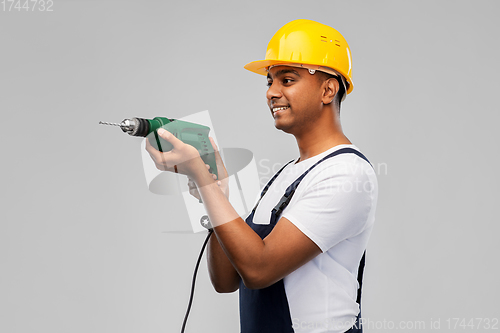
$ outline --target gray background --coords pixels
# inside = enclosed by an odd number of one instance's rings
[[[386,332],[381,322],[423,321],[427,328],[403,331],[429,331],[431,321],[440,320],[442,331],[448,331],[448,318],[499,318],[498,218],[494,212],[499,200],[498,154],[499,30],[497,1],[182,1],[54,1],[53,12],[0,12],[0,103],[2,130],[0,257],[0,332],[179,332],[187,304],[191,275],[204,235],[164,233],[186,224],[187,215],[181,197],[158,196],[148,191],[143,172],[138,139],[128,137],[119,130],[98,125],[98,120],[119,121],[130,116],[179,118],[208,108],[221,147],[242,147],[254,152],[263,181],[271,176],[265,166],[279,165],[297,156],[294,138],[275,129],[265,102],[265,78],[242,69],[246,62],[263,59],[267,43],[277,29],[292,19],[308,18],[333,26],[343,34],[351,46],[355,88],[342,107],[342,121],[346,134],[372,161],[379,171],[380,194],[376,225],[369,245],[363,299],[363,315],[380,327],[367,327],[366,332]],[[203,261],[187,332],[238,332],[237,294],[219,295],[212,290]],[[489,331],[482,325],[473,329],[457,327],[456,331]]]

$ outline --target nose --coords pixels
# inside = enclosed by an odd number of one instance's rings
[[[274,82],[273,82],[266,92],[266,96],[269,101],[270,101],[273,99],[278,99],[282,97],[282,95],[280,87],[278,83]]]

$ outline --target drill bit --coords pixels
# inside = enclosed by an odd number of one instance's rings
[[[106,122],[100,121],[99,124],[109,125],[114,126],[121,126],[121,124],[115,123]]]
[[[129,119],[125,119],[120,123],[116,123],[106,122],[100,121],[99,124],[117,126],[121,128],[123,132],[125,132],[133,136],[140,136],[145,137],[148,133],[149,127],[149,123],[146,119],[138,118],[134,118]]]

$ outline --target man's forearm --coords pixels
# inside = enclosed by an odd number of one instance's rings
[[[215,233],[213,233],[210,238],[208,246],[208,251],[207,258],[209,275],[213,286],[218,293],[228,293],[236,291],[239,287],[240,277],[221,247]]]
[[[259,271],[263,264],[264,242],[245,222],[234,209],[211,176],[200,172],[199,176],[192,177],[196,183],[206,209],[218,240],[222,249],[232,265],[236,270],[243,280],[245,284],[253,284],[255,280],[260,278]]]

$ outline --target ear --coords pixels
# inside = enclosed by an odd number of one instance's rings
[[[334,78],[331,78],[324,81],[323,86],[323,92],[322,101],[324,105],[332,103],[336,95],[339,90],[339,85],[338,81]]]

